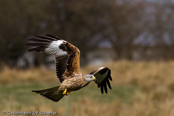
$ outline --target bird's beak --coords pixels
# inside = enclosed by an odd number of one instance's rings
[[[96,79],[94,75],[91,79],[94,81]]]

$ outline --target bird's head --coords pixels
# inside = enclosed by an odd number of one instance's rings
[[[94,81],[96,80],[95,76],[90,74],[86,75],[85,76],[85,80],[89,82]]]

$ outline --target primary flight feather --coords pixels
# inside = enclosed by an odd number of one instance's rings
[[[46,34],[45,35],[33,36],[27,39],[26,42],[26,46],[28,47],[28,51],[31,51],[44,52],[48,54],[51,54],[55,56],[56,66],[56,73],[57,77],[61,83],[60,85],[55,87],[43,90],[36,90],[32,91],[35,92],[53,101],[59,101],[64,95],[68,95],[71,93],[70,92],[78,90],[84,87],[90,83],[92,81],[94,81],[101,90],[102,95],[104,91],[106,94],[107,92],[107,87],[111,88],[110,81],[112,81],[111,74],[111,70],[107,67],[101,67],[95,70],[88,74],[82,74],[80,70],[80,53],[79,49],[70,43],[55,36],[54,36]]]

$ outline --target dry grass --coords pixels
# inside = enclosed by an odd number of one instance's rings
[[[174,63],[173,61],[163,62],[135,62],[122,61],[108,64],[106,65],[111,68],[112,72],[113,81],[112,83],[113,87],[113,91],[109,91],[108,98],[112,99],[111,101],[101,95],[97,96],[103,98],[100,100],[96,100],[95,95],[96,91],[87,93],[88,95],[79,96],[75,101],[71,99],[71,112],[72,116],[94,116],[98,115],[103,116],[173,116],[174,114]],[[1,71],[0,80],[1,85],[5,83],[8,84],[25,82],[28,83],[47,83],[45,82],[54,83],[58,81],[55,77],[55,72],[50,70],[33,68],[33,69],[23,71],[5,68]],[[58,115],[62,116],[66,114],[67,110],[66,109],[66,98],[60,102],[56,103],[49,101],[34,94],[34,97],[31,99],[35,100],[34,98],[38,98],[38,100],[29,104],[31,105],[27,105],[20,103],[22,102],[17,101],[12,97],[8,99],[4,99],[2,104],[4,104],[3,111],[19,111],[17,110],[24,111],[55,111]],[[115,88],[118,88],[120,86],[133,87],[137,88],[134,93],[129,102],[124,102],[119,99],[117,99],[119,91],[115,91]],[[96,68],[97,67],[84,67],[81,72],[87,73]],[[80,91],[86,91],[85,89]]]
[[[55,71],[48,70],[44,68],[38,69],[40,68],[32,68],[28,70],[21,70],[11,69],[5,66],[0,72],[1,73],[0,78],[0,82],[1,84],[5,84],[12,83],[12,84],[24,82],[22,83],[37,82],[35,83],[51,82],[56,82],[54,81],[58,82],[57,78],[54,77],[56,77],[55,72]]]

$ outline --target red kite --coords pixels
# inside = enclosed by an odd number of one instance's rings
[[[43,90],[36,90],[32,91],[35,92],[49,99],[57,102],[58,101],[65,95],[69,95],[71,93],[70,92],[78,90],[84,87],[90,83],[91,81],[95,81],[96,85],[97,83],[98,88],[101,88],[101,92],[103,95],[103,91],[104,89],[106,94],[107,92],[107,85],[111,90],[111,86],[109,80],[113,81],[112,80],[111,75],[111,71],[109,68],[105,67],[101,67],[95,70],[88,74],[82,74],[80,70],[80,53],[79,49],[70,43],[57,37],[51,35],[45,34],[46,35],[34,36],[28,38],[26,42],[26,46],[28,46],[28,51],[31,51],[44,52],[48,54],[51,54],[55,56],[56,66],[56,71],[57,77],[61,83],[61,84],[55,87]]]

